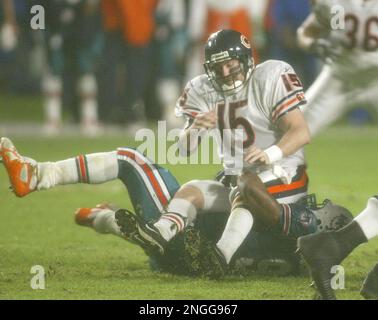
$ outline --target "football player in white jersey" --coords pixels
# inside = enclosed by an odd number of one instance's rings
[[[191,152],[196,149],[200,140],[200,132],[207,129],[218,129],[221,134],[215,135],[218,145],[219,154],[223,161],[226,175],[235,170],[235,158],[232,154],[232,149],[226,141],[242,141],[243,171],[237,182],[237,186],[230,195],[230,188],[217,181],[195,181],[185,185],[178,191],[169,206],[170,210],[157,221],[137,225],[140,235],[163,251],[166,244],[170,240],[196,217],[198,210],[214,212],[214,208],[221,208],[231,213],[224,231],[213,250],[209,250],[207,256],[212,270],[222,275],[227,268],[234,254],[252,228],[255,219],[256,224],[293,237],[313,232],[316,222],[314,216],[304,211],[296,210],[295,205],[285,204],[294,202],[307,192],[308,179],[306,174],[303,147],[310,139],[309,131],[299,106],[306,103],[301,83],[291,66],[284,62],[271,60],[256,66],[253,63],[251,46],[246,37],[234,30],[222,30],[210,35],[205,48],[205,73],[189,81],[176,106],[176,115],[187,117],[187,124],[179,139],[180,150]],[[243,133],[242,137],[235,129],[241,129]]]
[[[378,109],[378,76],[378,0],[313,0],[313,11],[298,30],[298,40],[301,47],[307,50],[315,52],[324,58],[325,64],[321,73],[305,94],[308,102],[304,109],[304,113],[312,135],[313,136],[343,115],[344,111],[354,106],[370,105]]]

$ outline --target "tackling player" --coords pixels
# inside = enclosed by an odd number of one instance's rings
[[[125,238],[120,226],[124,226],[124,217],[137,217],[145,222],[155,219],[166,213],[167,206],[180,186],[173,175],[167,170],[153,163],[136,150],[129,148],[120,148],[115,151],[83,155],[57,162],[37,162],[32,159],[21,156],[8,138],[1,138],[0,143],[0,153],[14,192],[19,197],[23,197],[35,191],[49,189],[59,185],[80,183],[99,184],[119,178],[126,186],[133,206],[136,211],[136,215],[130,213],[124,209],[120,209],[107,205],[100,205],[95,208],[80,208],[75,214],[75,221],[80,225],[90,227],[99,233],[112,234]],[[156,269],[180,274],[203,275],[198,263],[202,264],[206,263],[205,259],[195,261],[191,255],[195,248],[199,249],[199,242],[206,245],[219,238],[227,219],[228,211],[221,208],[219,212],[200,215],[194,225],[182,232],[167,246],[164,255],[159,254],[135,232],[128,231],[126,239],[142,247],[150,257],[151,265]],[[270,232],[254,232],[250,233],[237,255],[237,272],[254,269],[267,272],[274,271],[279,274],[292,274],[299,271],[299,260],[294,254],[296,245],[293,239],[284,239]],[[313,210],[317,216],[323,216],[332,221],[330,228],[339,228],[352,219],[350,213],[344,208],[334,205],[330,201],[326,201],[320,206],[316,206],[316,201],[312,198],[306,198],[300,205],[307,210]],[[321,222],[317,231],[323,231]]]
[[[198,181],[186,185],[178,191],[175,198],[170,204],[168,215],[164,215],[157,221],[144,224],[136,223],[141,236],[163,251],[166,244],[191,221],[197,216],[197,210],[213,211],[215,207],[227,208],[231,213],[223,233],[216,245],[204,255],[208,260],[212,270],[218,270],[219,275],[224,274],[233,256],[251,230],[253,225],[262,227],[290,237],[294,237],[314,232],[316,228],[316,219],[313,214],[299,209],[294,205],[289,205],[307,193],[308,178],[306,174],[303,146],[310,141],[308,128],[299,107],[306,103],[301,82],[292,67],[285,62],[270,60],[258,65],[254,65],[251,46],[246,37],[235,30],[222,30],[210,35],[205,48],[205,73],[188,82],[183,94],[177,102],[176,110],[177,116],[184,116],[188,122],[182,133],[179,143],[184,151],[190,152],[196,149],[200,140],[199,131],[217,128],[220,133],[216,137],[220,157],[223,161],[226,172],[242,168],[235,168],[234,163],[233,150],[227,141],[242,140],[242,150],[244,161],[244,170],[237,182],[238,188],[234,188],[229,200],[230,186],[214,181]],[[235,129],[240,129],[244,132],[242,137],[236,133]]]
[[[378,77],[378,0],[313,0],[313,11],[298,30],[298,37],[299,45],[304,49],[317,53],[326,61],[321,73],[306,93],[308,103],[304,106],[304,114],[309,126],[312,137],[343,115],[344,111],[353,106],[371,105],[378,109]],[[337,21],[345,23],[345,29],[333,24]],[[333,15],[342,13],[341,19]]]
[[[61,185],[80,183],[97,184],[119,179],[124,183],[128,191],[136,216],[146,222],[159,218],[161,214],[165,213],[168,204],[179,187],[177,180],[169,171],[153,163],[137,151],[131,148],[120,148],[116,151],[82,155],[77,157],[55,162],[37,162],[32,159],[21,156],[8,138],[1,138],[0,143],[0,155],[7,170],[13,191],[19,197],[24,197],[32,192],[49,189]],[[151,266],[162,271],[184,274],[199,275],[198,268],[194,265],[190,255],[186,253],[185,245],[189,245],[193,249],[200,238],[202,242],[217,238],[223,229],[227,218],[225,210],[208,215],[203,215],[196,221],[195,228],[189,228],[170,243],[164,255],[160,255],[141,239],[134,234],[126,239],[142,247],[150,257]],[[243,258],[238,265],[241,272],[240,267],[252,268],[269,272],[270,268],[280,274],[299,272],[299,259],[294,255],[295,247],[295,241],[288,239],[278,241],[276,236],[266,232],[250,234],[243,248],[239,251],[238,258]],[[117,223],[121,224],[127,210],[108,205],[101,204],[95,208],[82,208],[77,210],[75,214],[75,220],[77,224],[89,227],[102,234],[111,234],[125,238]],[[333,210],[336,215],[344,216],[343,211],[328,202],[319,208],[319,212]]]
[[[341,263],[356,247],[378,235],[378,196],[369,198],[366,208],[346,226],[338,231],[326,232],[321,234],[302,237],[298,238],[298,249],[308,266],[321,298],[325,300],[335,300],[336,296],[331,286],[331,279],[334,274],[331,274],[331,268]],[[378,263],[371,271],[366,278],[362,287],[361,294],[368,299],[378,299]]]

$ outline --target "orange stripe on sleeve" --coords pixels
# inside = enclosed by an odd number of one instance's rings
[[[277,119],[280,114],[291,107],[300,102],[302,101],[297,98],[299,97],[294,97],[294,98],[288,101],[281,106],[277,108],[275,112],[274,112],[272,117],[273,121]]]

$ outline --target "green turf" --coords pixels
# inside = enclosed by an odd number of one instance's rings
[[[39,96],[22,96],[12,95],[0,94],[0,109],[1,121],[4,122],[10,121],[25,122],[35,121],[42,122],[43,118],[42,98]]]
[[[147,257],[142,250],[116,237],[99,235],[88,228],[79,227],[73,223],[73,212],[78,207],[91,206],[103,201],[114,202],[129,208],[130,202],[122,184],[118,181],[96,186],[84,185],[66,186],[33,194],[23,199],[18,199],[7,190],[8,184],[5,172],[0,169],[0,299],[310,299],[313,293],[307,276],[282,278],[278,277],[260,277],[253,275],[245,278],[231,277],[221,281],[215,281],[153,273],[149,270]],[[317,192],[319,200],[326,197],[346,206],[356,213],[364,207],[368,197],[377,192],[378,128],[358,129],[330,129],[314,141],[307,149],[311,190]],[[20,152],[41,161],[62,159],[76,154],[111,150],[118,146],[130,145],[132,141],[122,138],[103,138],[94,140],[76,139],[46,139],[18,138],[14,140]],[[374,241],[356,250],[344,263],[346,274],[346,289],[338,292],[339,299],[360,299],[359,289],[365,274],[378,258],[378,241]],[[193,178],[211,178],[217,171],[217,166],[202,166],[169,166],[181,183]],[[45,290],[31,290],[30,283],[32,276],[30,270],[33,265],[43,265],[47,274]]]

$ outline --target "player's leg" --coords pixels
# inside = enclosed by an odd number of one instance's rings
[[[153,163],[152,161],[136,150],[132,148],[119,148],[117,151],[117,157],[119,165],[119,172],[118,177],[123,182],[127,189],[134,209],[137,215],[141,216],[145,222],[158,219],[162,214],[166,212],[166,207],[180,187],[176,179],[169,170]]]
[[[196,218],[199,211],[223,212],[229,209],[228,190],[221,183],[214,181],[204,181],[194,180],[183,185],[176,193],[167,206],[164,212],[159,219],[152,220],[147,223],[136,221],[136,226],[139,231],[139,235],[152,245],[158,248],[161,254],[164,254],[165,248],[172,239],[188,225],[192,223]],[[163,196],[163,191],[159,193]]]
[[[290,179],[292,180],[290,184],[283,184],[281,180],[270,170],[263,172],[258,175],[249,170],[244,171],[238,180],[238,187],[231,196],[233,206],[225,228],[220,239],[216,244],[216,249],[209,253],[209,257],[214,257],[211,268],[215,265],[222,265],[222,257],[229,265],[236,252],[245,240],[253,226],[256,225],[256,229],[263,227],[287,236],[296,236],[313,232],[316,230],[316,220],[312,213],[306,210],[300,209],[293,204],[286,204],[282,202],[294,202],[307,193],[307,176],[303,167],[294,172],[286,172]],[[279,199],[283,204],[278,203]]]
[[[332,279],[331,269],[334,265],[338,265],[359,245],[378,235],[378,195],[369,199],[366,208],[346,226],[338,231],[326,232],[318,234],[305,236],[298,239],[298,249],[304,259],[307,263],[318,290],[323,299],[336,299],[335,294],[331,287],[331,277]]]
[[[329,66],[325,66],[315,81],[305,93],[307,101],[307,104],[303,108],[304,116],[308,124],[312,136],[317,135],[322,130],[341,117],[345,110],[349,106],[349,101],[346,97],[346,95],[343,91],[343,82],[332,75],[332,70]]]
[[[34,160],[20,155],[10,139],[3,137],[0,142],[0,152],[4,165],[7,170],[11,185],[16,195],[22,197],[36,190],[40,190],[49,189],[58,185],[81,183],[96,184],[107,182],[118,178],[119,169],[117,155],[117,151],[98,153],[83,155],[56,162],[38,162]]]
[[[157,225],[164,235],[172,236],[181,230],[182,224],[194,219],[192,211],[187,212],[188,208],[187,203],[180,201],[176,202],[172,197],[176,194],[180,187],[177,181],[171,173],[166,169],[154,164],[137,151],[128,148],[118,149],[118,157],[120,164],[120,170],[119,177],[127,187],[136,215],[121,209],[116,212],[115,218],[124,236],[128,239],[142,247],[150,257],[150,266],[154,270],[184,274],[194,274],[195,270],[188,261],[184,244],[183,237],[177,237],[168,241],[161,235]],[[191,218],[184,219],[185,214]]]
[[[216,261],[218,255],[220,262],[225,268],[230,262],[235,253],[244,241],[251,230],[254,223],[254,218],[251,212],[245,205],[241,195],[237,188],[234,188],[230,194],[231,206],[231,211],[224,229],[220,238],[217,242],[215,248],[218,252],[214,252]],[[226,265],[222,262],[223,258]]]
[[[0,154],[9,176],[12,188],[17,196],[22,197],[34,191],[53,188],[53,186],[78,183],[99,184],[119,178],[127,188],[135,210],[144,223],[152,219],[158,219],[173,195],[178,190],[179,186],[176,180],[169,171],[154,164],[137,151],[129,148],[121,148],[115,151],[83,155],[56,162],[38,162],[20,155],[11,141],[7,138],[1,138],[0,145]]]
[[[126,148],[119,148],[117,154],[120,166],[120,170],[119,177],[127,187],[131,201],[136,212],[135,215],[120,210],[116,212],[116,217],[118,225],[120,226],[124,236],[140,244],[144,249],[150,253],[163,253],[162,246],[165,246],[166,242],[164,238],[159,234],[154,226],[154,222],[161,220],[167,223],[174,221],[176,226],[180,225],[180,221],[173,216],[167,213],[166,208],[173,196],[179,188],[179,184],[172,174],[166,169],[155,164],[134,149]],[[157,242],[155,238],[159,238]]]
[[[98,116],[97,88],[97,81],[95,75],[92,73],[88,73],[81,76],[78,81],[78,90],[80,98],[81,125],[81,129],[83,134],[89,136],[93,136],[97,134],[99,129]]]
[[[62,76],[63,74],[65,61],[63,51],[64,40],[62,34],[58,33],[53,33],[47,32],[45,37],[48,66],[48,72],[43,76],[42,83],[42,92],[44,96],[44,109],[45,123],[44,130],[47,135],[55,135],[59,133],[62,127],[62,114],[63,92],[63,80]]]
[[[93,228],[97,232],[103,234],[112,234],[124,238],[120,229],[116,222],[115,213],[118,209],[114,206],[107,204],[100,204],[93,208],[79,208],[75,213],[75,221],[78,225]]]
[[[181,187],[177,192],[172,200],[167,207],[166,211],[167,213],[158,221],[154,224],[156,228],[158,228],[160,232],[167,241],[171,240],[177,233],[181,231],[187,226],[192,224],[196,219],[199,212],[224,212],[229,208],[228,191],[222,184],[216,181],[208,180],[192,180]],[[173,232],[166,232],[170,230]]]
[[[290,237],[296,237],[315,232],[317,224],[315,215],[311,212],[296,204],[295,202],[307,194],[308,180],[305,167],[301,166],[296,168],[281,168],[281,172],[278,176],[278,170],[268,170],[263,172],[258,175],[249,170],[245,170],[239,179],[238,186],[244,202],[247,207],[252,213],[257,223],[264,229],[269,229]],[[283,182],[280,176],[284,173],[285,176],[289,178],[289,183]]]
[[[91,30],[88,28],[84,28],[85,31],[79,31],[78,39],[83,39],[83,43],[77,48],[78,52],[77,53],[78,57],[77,62],[80,72],[80,76],[78,80],[78,92],[80,99],[80,105],[81,127],[82,133],[89,136],[93,136],[99,133],[98,106],[98,102],[97,95],[98,91],[97,86],[97,80],[94,72],[95,68],[96,62],[100,55],[102,46],[102,35],[98,34],[95,30]],[[84,23],[91,23],[90,20]]]
[[[54,135],[58,134],[61,129],[62,125],[62,103],[63,85],[61,76],[57,75],[50,74],[46,74],[43,78],[42,86],[42,90],[44,97],[44,103],[45,125],[44,130],[47,135]]]
[[[136,214],[124,209],[120,209],[106,205],[102,205],[95,208],[83,208],[78,210],[75,216],[75,220],[78,224],[92,227],[97,231],[101,233],[112,233],[118,235],[122,234],[119,228],[130,227],[123,235],[129,240],[141,246],[148,251],[152,252],[143,240],[135,236],[137,233],[137,229],[132,230],[131,226],[135,226],[135,222],[130,224],[129,220],[137,220],[141,223],[146,223],[152,219],[158,219],[165,211],[165,207],[179,188],[179,184],[173,175],[166,169],[155,164],[135,149],[129,148],[119,148],[116,155],[118,162],[118,177],[124,184],[127,190]]]

